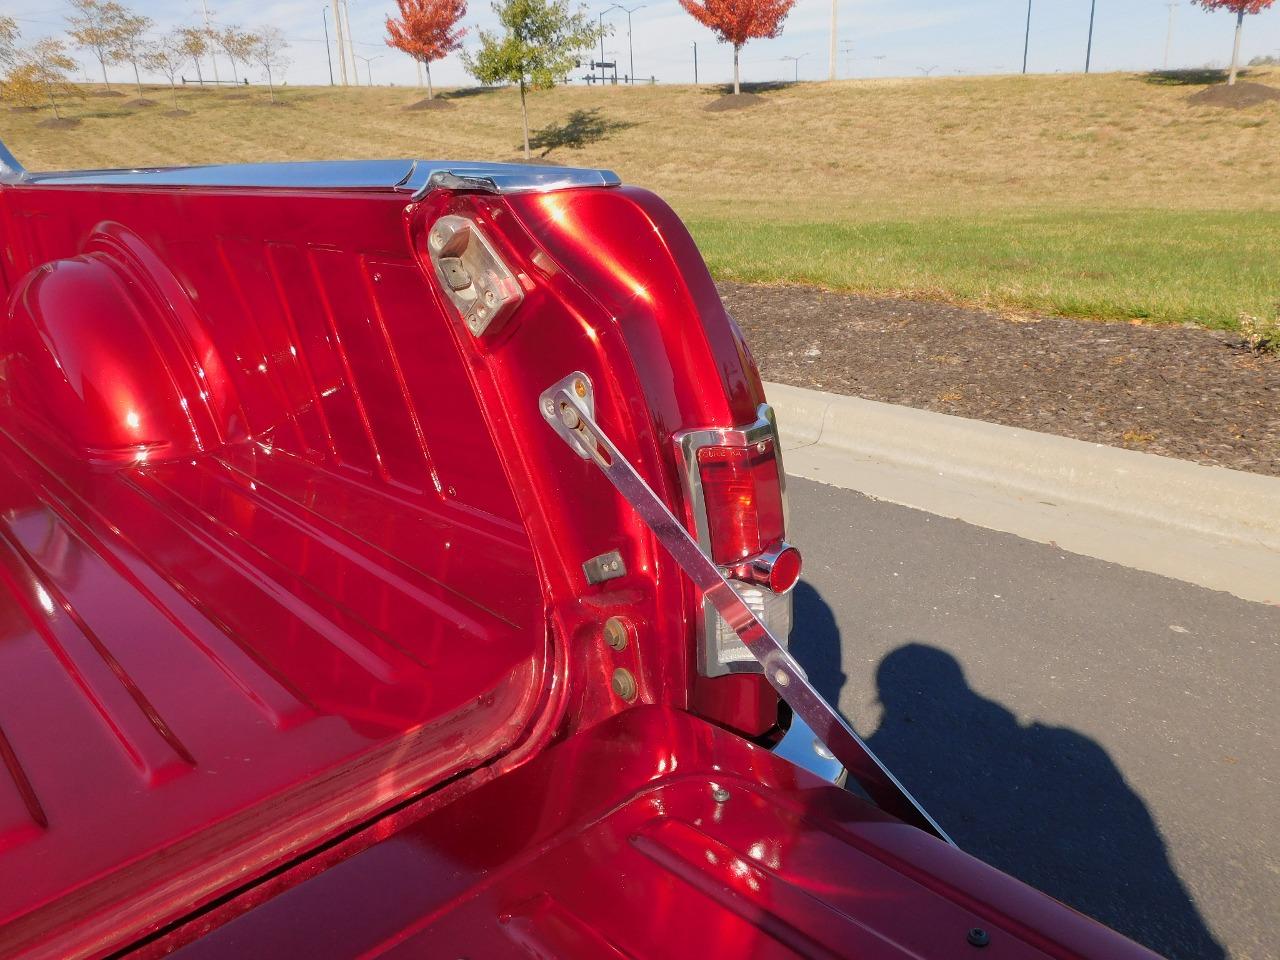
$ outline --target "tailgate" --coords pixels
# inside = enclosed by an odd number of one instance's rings
[[[177,954],[187,960],[238,957],[505,957],[520,958],[823,957],[876,958],[988,956],[1004,958],[1076,957],[1152,958],[1147,951],[942,842],[883,814],[856,797],[688,714],[655,706],[631,710],[559,746],[453,805],[368,848],[194,942]],[[990,948],[978,954],[969,939],[975,927],[986,933]],[[177,939],[151,945],[155,952],[175,946]]]

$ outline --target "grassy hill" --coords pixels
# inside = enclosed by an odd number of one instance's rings
[[[687,86],[567,87],[531,96],[531,124],[544,162],[607,166],[665,196],[687,220],[718,277],[774,282],[803,281],[842,289],[949,299],[1013,310],[1045,310],[1073,316],[1232,325],[1239,314],[1275,311],[1280,295],[1280,101],[1234,110],[1191,102],[1204,78],[1109,75],[913,79],[789,85],[763,92],[764,102],[743,111],[707,111],[721,90]],[[169,117],[167,91],[148,92],[160,105],[137,109],[124,98],[86,97],[67,111],[83,121],[75,130],[38,127],[42,114],[0,113],[0,136],[31,169],[255,160],[406,156],[507,160],[519,158],[519,101],[512,90],[451,92],[447,110],[405,110],[421,94],[408,88],[321,88],[285,89],[281,108],[268,106],[265,89],[184,90],[178,95],[189,116]],[[1280,72],[1255,72],[1249,80],[1280,87]]]

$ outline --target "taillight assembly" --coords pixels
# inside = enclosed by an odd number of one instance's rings
[[[777,637],[785,642],[790,629],[791,607],[789,592],[801,576],[801,553],[785,542],[786,512],[784,477],[772,409],[762,404],[756,423],[742,428],[694,430],[676,436],[685,467],[683,477],[691,527],[698,540],[737,591]],[[760,670],[759,664],[710,604],[704,601],[698,640],[700,674],[710,677]]]
[[[729,565],[760,553],[781,540],[784,535],[782,492],[774,439],[767,439],[745,446],[703,446],[695,452],[707,518],[711,557],[718,565]]]

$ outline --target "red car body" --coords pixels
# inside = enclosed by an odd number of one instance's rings
[[[539,393],[575,370],[590,378],[602,426],[660,499],[679,516],[691,516],[677,443],[683,432],[741,428],[756,421],[765,399],[755,367],[688,234],[667,205],[602,173],[392,162],[29,175],[0,155],[3,290],[0,545],[0,955],[8,957],[194,956],[689,957],[1142,957],[1147,951],[769,750],[779,735],[778,697],[758,671],[702,669],[703,599],[626,500],[543,421]],[[478,335],[466,323],[429,255],[429,233],[444,215],[472,223],[514,279],[513,305]],[[621,563],[606,580],[586,576],[583,564],[614,552]],[[626,637],[606,643],[610,617]]]

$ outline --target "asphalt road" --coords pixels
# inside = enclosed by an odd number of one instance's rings
[[[790,530],[806,559],[805,579],[797,588],[792,648],[822,689],[961,847],[1175,960],[1280,958],[1280,607],[1262,605],[793,477]]]

